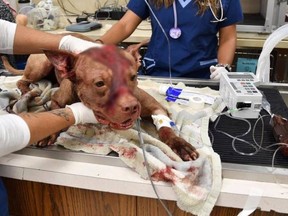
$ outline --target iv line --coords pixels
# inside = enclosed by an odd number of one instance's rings
[[[171,216],[172,216],[172,214],[167,207],[160,198],[157,192],[154,184],[151,178],[151,174],[149,168],[150,168],[149,165],[146,155],[146,152],[144,148],[144,142],[141,131],[140,123],[140,119],[139,117],[136,121],[137,131],[138,129],[138,134],[140,142],[140,146],[142,150],[143,154],[144,163],[147,171],[148,177],[152,186],[153,189],[158,199],[168,215]]]

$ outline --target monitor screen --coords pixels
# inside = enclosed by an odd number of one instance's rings
[[[250,74],[228,74],[228,77],[232,79],[254,79],[254,77]]]

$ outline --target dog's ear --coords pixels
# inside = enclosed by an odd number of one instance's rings
[[[49,60],[57,70],[59,77],[63,79],[66,78],[73,79],[71,78],[75,77],[75,71],[73,70],[74,66],[74,63],[76,59],[76,55],[72,53],[64,51],[56,50],[43,50],[44,54],[46,55]]]

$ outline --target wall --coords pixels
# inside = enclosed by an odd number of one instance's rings
[[[75,13],[80,14],[84,11],[88,12],[89,13],[94,13],[97,8],[104,6],[108,4],[117,4],[121,6],[125,6],[129,0],[80,0],[82,1],[74,0],[69,0],[71,1],[64,0],[60,0],[58,1],[63,2],[64,7],[68,10]],[[259,13],[263,8],[261,10],[261,3],[262,5],[266,4],[266,0],[240,0],[241,2],[244,13]],[[16,7],[17,5],[17,0],[8,0],[11,4],[11,6]],[[37,4],[40,0],[31,0],[34,1],[32,2]],[[57,0],[53,0],[53,4],[57,4]]]
[[[252,14],[255,13],[259,13],[259,12],[261,8],[261,0],[241,0],[241,2],[242,8],[244,13]]]
[[[90,13],[94,13],[99,7],[103,7],[105,4],[108,5],[114,4],[122,6],[126,6],[127,2],[126,0],[80,0],[82,1],[76,0],[69,0],[71,1],[63,0],[59,0],[59,2],[62,2],[64,7],[69,11],[70,11],[77,14],[82,14],[83,11]],[[13,8],[17,8],[17,4],[18,0],[8,0],[10,4]],[[39,3],[39,0],[32,0],[32,2],[36,4]],[[58,5],[57,0],[53,0],[54,5]]]

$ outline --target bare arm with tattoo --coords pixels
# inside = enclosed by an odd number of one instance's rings
[[[45,138],[46,137],[72,125],[75,123],[75,119],[71,109],[67,108],[63,108],[65,109],[52,110],[54,111],[39,113],[24,113],[19,115],[26,123],[28,125],[30,132],[30,139],[29,144],[35,143],[40,140]]]
[[[0,157],[23,148],[30,144],[36,143],[37,141],[41,140],[74,124],[97,123],[97,121],[92,110],[89,109],[80,102],[67,106],[66,108],[55,110],[49,112],[35,113],[23,113],[19,115],[9,114],[0,115]]]

